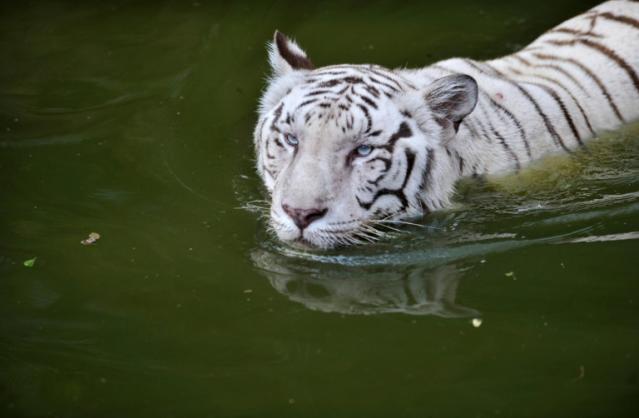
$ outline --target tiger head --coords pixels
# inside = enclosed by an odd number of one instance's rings
[[[313,247],[328,248],[374,240],[380,235],[379,225],[405,218],[414,217],[447,205],[456,177],[449,175],[449,160],[438,158],[445,143],[454,137],[462,119],[472,111],[477,101],[477,84],[470,76],[454,75],[443,77],[421,86],[410,81],[399,72],[373,65],[336,65],[316,69],[301,47],[277,31],[269,47],[269,58],[273,73],[260,101],[259,118],[254,134],[258,172],[271,196],[270,226],[281,241]]]

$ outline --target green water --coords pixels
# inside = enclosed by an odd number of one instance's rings
[[[204,2],[33,2],[0,6],[0,410],[2,417],[639,417],[639,125],[632,125],[590,144],[590,153],[548,159],[516,176],[461,184],[455,209],[439,213],[381,243],[369,247],[308,254],[285,248],[268,236],[251,202],[263,198],[252,164],[252,135],[256,103],[267,69],[264,45],[276,27],[296,37],[319,65],[349,61],[418,66],[450,56],[494,57],[523,46],[544,30],[593,4],[585,1],[521,2],[436,2],[431,5],[389,2],[239,3],[226,5]],[[102,236],[94,245],[80,245],[92,231]],[[22,263],[37,256],[32,268]]]

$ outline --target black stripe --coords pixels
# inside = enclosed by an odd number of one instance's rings
[[[488,140],[487,141],[487,142],[492,143],[492,139],[486,128],[479,118],[475,118],[473,122],[477,123],[483,135],[484,139]]]
[[[606,98],[609,105],[617,117],[621,122],[625,122],[625,121],[612,97],[599,77],[586,66],[582,63],[572,58],[566,58],[553,55],[538,53],[534,53],[534,56],[542,60],[557,61],[568,63],[577,67],[583,71],[599,88],[604,97]]]
[[[285,146],[284,146],[279,138],[280,137],[274,137],[273,142],[274,140],[275,144],[281,148],[285,148]]]
[[[379,85],[385,86],[386,87],[390,89],[394,92],[400,92],[400,90],[399,90],[393,86],[372,76],[369,75],[369,80]]]
[[[527,66],[530,66],[531,64],[531,63],[519,55],[514,54],[509,56],[509,57],[518,61]]]
[[[297,106],[296,111],[305,106],[316,102],[320,99],[316,98],[313,98],[315,99],[310,99],[303,102]]]
[[[348,72],[343,70],[342,71],[322,70],[318,70],[313,72],[313,76],[323,76],[327,75],[334,76],[339,76],[343,75],[348,74]]]
[[[374,180],[367,180],[367,183],[377,186],[381,180],[385,178],[386,174],[388,174],[388,169],[384,169]]]
[[[275,131],[276,132],[280,132],[279,128],[275,125],[278,123],[282,113],[284,103],[280,103],[280,104],[276,109],[274,112],[273,119],[271,125],[271,130]]]
[[[379,148],[384,149],[390,153],[391,155],[394,154],[394,148],[397,141],[402,138],[411,137],[412,135],[412,131],[406,122],[402,122],[399,127],[397,131],[393,134],[391,136],[385,145],[376,147]],[[386,171],[382,173],[372,182],[369,181],[369,183],[377,185],[388,173],[386,169]]]
[[[364,82],[362,78],[361,77],[353,76],[348,76],[343,78],[343,81],[350,84],[363,84]]]
[[[365,131],[367,133],[371,130],[372,126],[372,119],[368,110],[366,107],[360,104],[357,104],[357,106],[361,109],[365,116],[367,120],[367,127]]]
[[[357,84],[365,84],[364,80],[361,77],[349,75],[341,78],[337,78],[323,81],[318,84],[317,87],[322,88],[328,88],[333,87],[340,84],[350,84],[348,85]]]
[[[507,109],[499,103],[494,100],[493,98],[486,94],[489,99],[489,103],[493,106],[497,107],[501,111],[508,116],[508,117],[516,126],[526,150],[527,156],[532,159],[532,156],[530,146],[526,136],[525,130],[519,120]]]
[[[360,95],[361,99],[364,101],[368,104],[375,109],[379,108],[378,107],[376,103],[374,101],[367,97],[362,95]]]
[[[559,107],[563,114],[570,128],[578,143],[582,146],[584,145],[579,134],[578,130],[577,130],[572,117],[565,105],[565,104],[555,91],[543,85],[535,84],[541,88],[549,94],[555,101]]]
[[[305,120],[305,124],[308,124],[309,121],[314,114],[312,111],[310,111],[306,113],[304,119]]]
[[[367,70],[391,82],[395,84],[400,91],[404,90],[402,85],[401,85],[399,81],[388,75],[371,67],[368,67]]]
[[[380,96],[380,92],[375,87],[368,84],[366,84],[365,87],[366,90],[376,98],[379,98]]]
[[[376,201],[383,196],[390,195],[397,197],[401,204],[401,207],[399,211],[405,210],[408,205],[408,201],[404,192],[404,190],[411,176],[414,167],[415,159],[415,153],[409,149],[405,149],[405,154],[407,162],[406,176],[405,177],[402,186],[398,189],[388,189],[386,188],[378,190],[373,198],[370,202],[363,202],[356,196],[358,203],[364,210],[369,210]]]
[[[326,88],[333,87],[341,83],[340,82],[338,79],[330,79],[332,80],[327,80],[320,82],[317,86],[317,87],[322,88]]]
[[[333,91],[331,90],[316,90],[306,94],[305,97],[309,97],[318,95],[322,94],[333,93]]]
[[[615,62],[621,69],[625,71],[632,81],[636,90],[639,94],[639,77],[632,67],[621,57],[614,51],[606,46],[588,39],[577,39],[573,40],[548,40],[545,42],[558,46],[573,46],[574,44],[579,43],[599,52]]]
[[[586,94],[590,95],[586,88],[571,74],[567,71],[557,65],[551,64],[531,64],[530,67],[533,68],[544,69],[548,69],[556,71],[560,73],[570,80],[581,90]]]
[[[506,152],[511,156],[515,163],[517,171],[521,168],[521,165],[518,157],[515,152],[511,149],[506,140],[504,136],[500,134],[491,122],[489,115],[484,106],[480,104],[479,108],[485,116],[485,120],[488,125],[488,127],[493,134],[499,141],[502,146]]]
[[[546,128],[557,145],[569,153],[571,153],[571,149],[567,148],[561,137],[557,132],[547,116],[543,111],[537,102],[527,90],[519,84],[508,78],[502,73],[487,63],[483,64],[490,69],[498,76],[505,81],[517,88],[522,94],[533,106],[542,119]]]
[[[387,150],[392,153],[394,149],[395,144],[399,139],[413,136],[412,135],[412,131],[406,122],[401,122],[401,123],[397,131],[393,134],[391,136],[388,141],[384,146],[380,146],[379,148],[383,148]]]
[[[524,74],[520,71],[512,67],[508,67],[507,69],[506,67],[506,71],[512,73],[516,75],[520,75]]]
[[[463,175],[464,164],[464,160],[456,150],[455,153],[455,154],[458,161],[458,164],[460,175]]]
[[[426,157],[426,161],[424,169],[422,173],[421,179],[415,196],[417,202],[419,202],[425,215],[430,213],[430,209],[423,198],[422,194],[426,190],[430,188],[431,174],[435,159],[434,151],[427,148],[425,149]]]
[[[521,165],[519,160],[517,156],[507,143],[507,142],[503,136],[488,122],[489,126],[491,129],[493,133],[499,140],[502,145],[505,149],[511,156],[514,160],[516,167],[517,171],[521,169]]]
[[[432,149],[426,148],[425,153],[426,151],[426,165],[424,170],[422,173],[422,178],[419,185],[418,190],[423,191],[430,188],[431,175],[435,160],[435,153]]]
[[[532,155],[529,143],[523,126],[520,121],[516,118],[514,114],[507,109],[502,105],[496,101],[488,94],[480,88],[479,90],[483,97],[487,98],[490,104],[498,109],[506,115],[515,125],[520,135],[522,141],[526,150],[526,153],[530,160],[532,159]],[[486,74],[483,70],[472,61],[467,59],[462,60],[470,66],[479,72]]]
[[[598,13],[597,17],[602,17],[606,19],[614,21],[634,27],[635,29],[639,29],[639,20],[629,17],[620,15],[616,15],[609,12]]]
[[[588,117],[585,112],[585,111],[579,102],[569,90],[562,84],[559,81],[547,76],[536,74],[530,74],[529,77],[537,78],[548,81],[550,83],[555,85],[564,91],[572,100],[578,108],[583,118],[585,123],[593,136],[597,134],[592,127]]]
[[[547,33],[565,33],[570,34],[576,36],[590,36],[598,38],[602,38],[602,35],[595,33],[594,34],[591,30],[586,32],[570,28],[565,27],[561,27],[559,28],[554,28],[548,31]]]

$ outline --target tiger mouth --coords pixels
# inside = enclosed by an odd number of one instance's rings
[[[294,248],[297,248],[303,250],[308,250],[319,251],[338,247],[343,245],[346,243],[341,242],[338,237],[328,236],[324,236],[324,239],[320,239],[317,237],[306,237],[303,231],[298,237],[291,240],[286,241],[286,244]]]
[[[318,248],[318,245],[310,241],[301,234],[299,237],[292,241],[291,242],[292,245],[301,247],[306,249],[311,248]]]
[[[298,237],[287,242],[290,245],[308,250],[327,250],[355,245],[371,244],[377,242],[383,238],[383,233],[379,232],[375,236],[359,228],[355,228],[350,230],[334,231],[321,231],[315,234],[310,234],[307,236],[303,233]]]

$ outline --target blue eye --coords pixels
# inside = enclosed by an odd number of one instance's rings
[[[373,148],[371,145],[368,145],[364,144],[366,145],[361,145],[356,148],[355,151],[357,155],[358,156],[363,157],[367,156],[372,152]]]
[[[288,144],[292,146],[296,146],[299,144],[299,140],[298,139],[295,135],[291,134],[285,134],[285,140]]]

